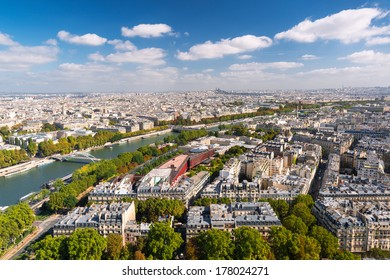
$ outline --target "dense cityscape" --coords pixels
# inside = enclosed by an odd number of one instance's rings
[[[52,164],[77,164],[73,173],[65,172],[39,186],[31,186],[30,192],[8,205],[0,205],[0,254],[6,259],[184,259],[313,259],[342,259],[389,258],[390,244],[390,87],[281,91],[230,91],[221,89],[191,92],[134,93],[4,94],[0,96],[0,174],[4,179],[11,180]],[[158,136],[156,141],[105,159],[90,155],[93,151],[102,150],[113,153],[117,148]]]
[[[1,278],[78,279],[150,279],[236,279],[240,276],[274,279],[351,278],[355,280],[384,277],[390,252],[390,0],[319,1],[187,0],[129,0],[38,1],[2,1],[0,11],[0,272]]]

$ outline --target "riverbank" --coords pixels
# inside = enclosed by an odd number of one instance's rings
[[[0,177],[6,177],[26,172],[36,167],[37,167],[54,162],[55,160],[51,159],[51,156],[47,156],[49,157],[38,159],[33,159],[27,162],[0,169]],[[165,130],[152,132],[147,134],[125,138],[112,143],[108,145],[106,144],[89,148],[84,150],[80,150],[80,152],[87,152],[101,149],[108,148],[113,145],[127,143],[141,139],[144,139],[158,135],[169,133],[173,130],[169,128]]]
[[[33,168],[38,167],[55,161],[49,158],[44,158],[42,159],[34,159],[28,162],[23,163],[8,167],[4,168],[0,170],[0,177],[7,177],[21,173],[28,171]]]

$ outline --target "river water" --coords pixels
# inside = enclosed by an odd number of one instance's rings
[[[54,162],[30,170],[23,173],[16,174],[9,177],[0,177],[0,206],[5,206],[18,203],[19,199],[29,193],[39,191],[43,183],[44,184],[51,180],[62,177],[71,173],[82,166],[84,164],[65,162]],[[134,151],[140,147],[154,143],[163,140],[164,137],[177,134],[170,132],[159,136],[154,136],[144,139],[140,139],[127,143],[113,145],[112,148],[103,148],[89,152],[94,156],[103,159],[111,159],[124,152],[129,152]]]

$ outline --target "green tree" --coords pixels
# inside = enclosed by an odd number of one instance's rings
[[[291,252],[291,259],[302,260],[317,260],[320,258],[320,254],[321,248],[320,243],[315,239],[311,237],[299,234],[293,234],[293,240],[292,244],[293,244]]]
[[[35,243],[32,247],[34,252],[36,260],[64,260],[68,259],[67,241],[67,237],[63,236],[57,237],[53,237],[49,235],[44,238],[44,239],[40,241]]]
[[[27,146],[27,151],[31,156],[35,156],[38,150],[38,148],[37,144],[30,139],[29,138],[29,142]]]
[[[381,260],[390,259],[390,251],[384,250],[377,248],[373,248],[365,254],[367,255],[365,256],[372,258]]]
[[[123,244],[123,239],[121,235],[117,234],[109,234],[107,237],[107,259],[110,260],[119,260],[124,247]]]
[[[64,197],[64,203],[63,203],[65,208],[70,209],[74,208],[76,205],[78,201],[76,197],[73,195],[71,194]]]
[[[338,252],[334,255],[333,259],[338,260],[360,260],[361,258],[359,256],[347,251],[342,250],[338,250]]]
[[[304,203],[310,210],[313,207],[314,203],[313,199],[310,195],[306,194],[307,195],[301,194],[294,199],[293,205],[295,205],[299,203]]]
[[[198,260],[199,252],[198,253],[197,238],[192,237],[194,238],[189,239],[186,243],[185,258],[188,260]]]
[[[316,220],[315,216],[311,214],[311,210],[309,209],[305,203],[300,202],[296,204],[292,207],[291,214],[293,214],[298,217],[300,217],[305,224],[310,228],[316,221]]]
[[[55,211],[56,212],[59,210],[64,208],[64,202],[65,196],[63,193],[59,192],[55,192],[51,194],[49,198],[48,206],[51,211]]]
[[[152,225],[150,231],[148,235],[148,241],[146,246],[148,254],[154,259],[163,260],[168,260],[172,259],[174,255],[173,255],[176,250],[180,247],[183,241],[179,233],[175,233],[173,229],[166,223],[157,222]]]
[[[225,231],[221,231],[216,229],[212,229],[207,231],[200,233],[197,238],[196,243],[198,246],[200,254],[199,255],[199,259],[210,260],[225,260],[232,259],[232,255],[234,250],[234,245],[230,237],[230,233]]]
[[[138,151],[135,151],[134,153],[133,151],[132,162],[139,164],[142,164],[144,162],[144,158],[142,153]]]
[[[98,180],[107,179],[114,175],[116,172],[116,168],[115,164],[112,161],[106,160],[99,162],[96,166],[94,173],[96,176]]]
[[[62,180],[63,179],[57,178],[53,183],[53,185],[52,186],[56,189],[54,190],[59,190],[66,185],[64,183]]]
[[[107,246],[107,242],[106,238],[102,237],[95,229],[88,228],[86,229],[78,229],[72,233],[68,240],[68,245],[69,259],[74,260],[100,260],[104,251]]]
[[[320,255],[321,248],[319,242],[313,238],[308,236],[293,233],[289,230],[284,227],[272,227],[271,229],[270,240],[272,245],[272,249],[276,259],[281,260],[293,259],[298,260],[314,260],[319,259]]]
[[[271,249],[268,243],[264,239],[259,232],[255,229],[247,227],[240,227],[235,229],[233,233],[235,239],[234,242],[234,259],[239,260],[263,260],[272,259],[272,254]]]
[[[11,134],[8,126],[4,126],[0,128],[0,134],[1,134],[0,136],[7,137]]]
[[[282,223],[286,228],[294,233],[306,235],[308,231],[308,227],[306,225],[302,220],[302,219],[292,214],[283,219],[283,223]]]
[[[338,238],[336,237],[330,232],[324,228],[320,226],[313,226],[310,232],[310,236],[314,238],[319,242],[321,246],[321,250],[320,254],[321,258],[325,258],[332,259],[338,252],[339,246],[338,242]]]
[[[289,209],[289,204],[284,200],[271,200],[273,199],[269,200],[268,201],[280,220],[287,216]]]
[[[288,230],[284,227],[271,227],[270,237],[270,241],[272,245],[272,250],[277,260],[286,260],[290,259],[290,248],[289,248],[292,242],[293,236],[292,232]]]

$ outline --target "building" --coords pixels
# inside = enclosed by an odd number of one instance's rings
[[[138,187],[136,196],[138,199],[145,200],[149,198],[158,198],[177,199],[183,201],[183,202],[187,208],[191,201],[198,197],[200,192],[209,181],[210,176],[208,172],[204,171],[200,172],[194,176],[190,178],[184,177],[176,183],[172,185],[168,182],[169,173],[170,171],[166,169],[158,169],[153,172],[149,172],[149,180],[146,184],[145,180],[143,185]],[[154,187],[152,183],[156,183]]]
[[[97,185],[94,188],[88,195],[88,201],[101,203],[104,202],[119,201],[123,198],[135,198],[136,194],[133,188],[134,175],[126,175],[126,176],[120,180],[117,179],[112,182],[101,182]]]
[[[290,167],[284,167],[284,158],[279,156],[274,159],[273,152],[263,151],[264,146],[259,146],[242,156],[230,159],[221,171],[218,178],[203,189],[200,196],[204,198],[228,198],[232,201],[247,201],[254,202],[260,199],[282,199],[288,201],[292,201],[300,194],[307,194],[312,183],[321,157],[321,147],[314,144],[301,143],[303,144],[294,144],[294,148],[286,151],[291,151],[291,155],[300,153],[295,164],[292,163]],[[289,144],[285,148],[290,149]]]
[[[339,244],[341,249],[356,253],[366,252],[372,249],[377,248],[383,250],[390,250],[390,202],[357,201],[346,199],[325,198],[317,200],[313,208],[313,212],[322,225],[335,235],[339,240]]]
[[[53,236],[59,236],[63,235],[68,236],[72,234],[76,229],[83,228],[91,228],[97,230],[99,234],[105,237],[111,233],[122,235],[123,241],[125,243],[125,229],[128,222],[135,222],[135,207],[134,202],[131,203],[94,204],[88,207],[78,207],[69,212],[67,215],[54,225],[53,230]]]
[[[154,123],[152,121],[146,120],[142,120],[144,121],[140,121],[139,124],[140,130],[149,130],[154,128]]]
[[[357,176],[363,178],[367,178],[373,180],[378,180],[382,173],[383,175],[384,173],[384,162],[378,158],[378,156],[375,151],[369,151],[366,157],[358,159],[358,163],[356,168],[357,170]]]
[[[209,206],[194,206],[189,208],[186,230],[186,239],[187,241],[201,233],[210,229],[216,229],[231,232],[236,228],[245,226],[257,229],[266,239],[272,226],[282,226],[274,211],[268,202],[256,202],[252,203],[248,202],[243,202],[241,203],[234,203],[229,205],[225,204],[212,204]]]

